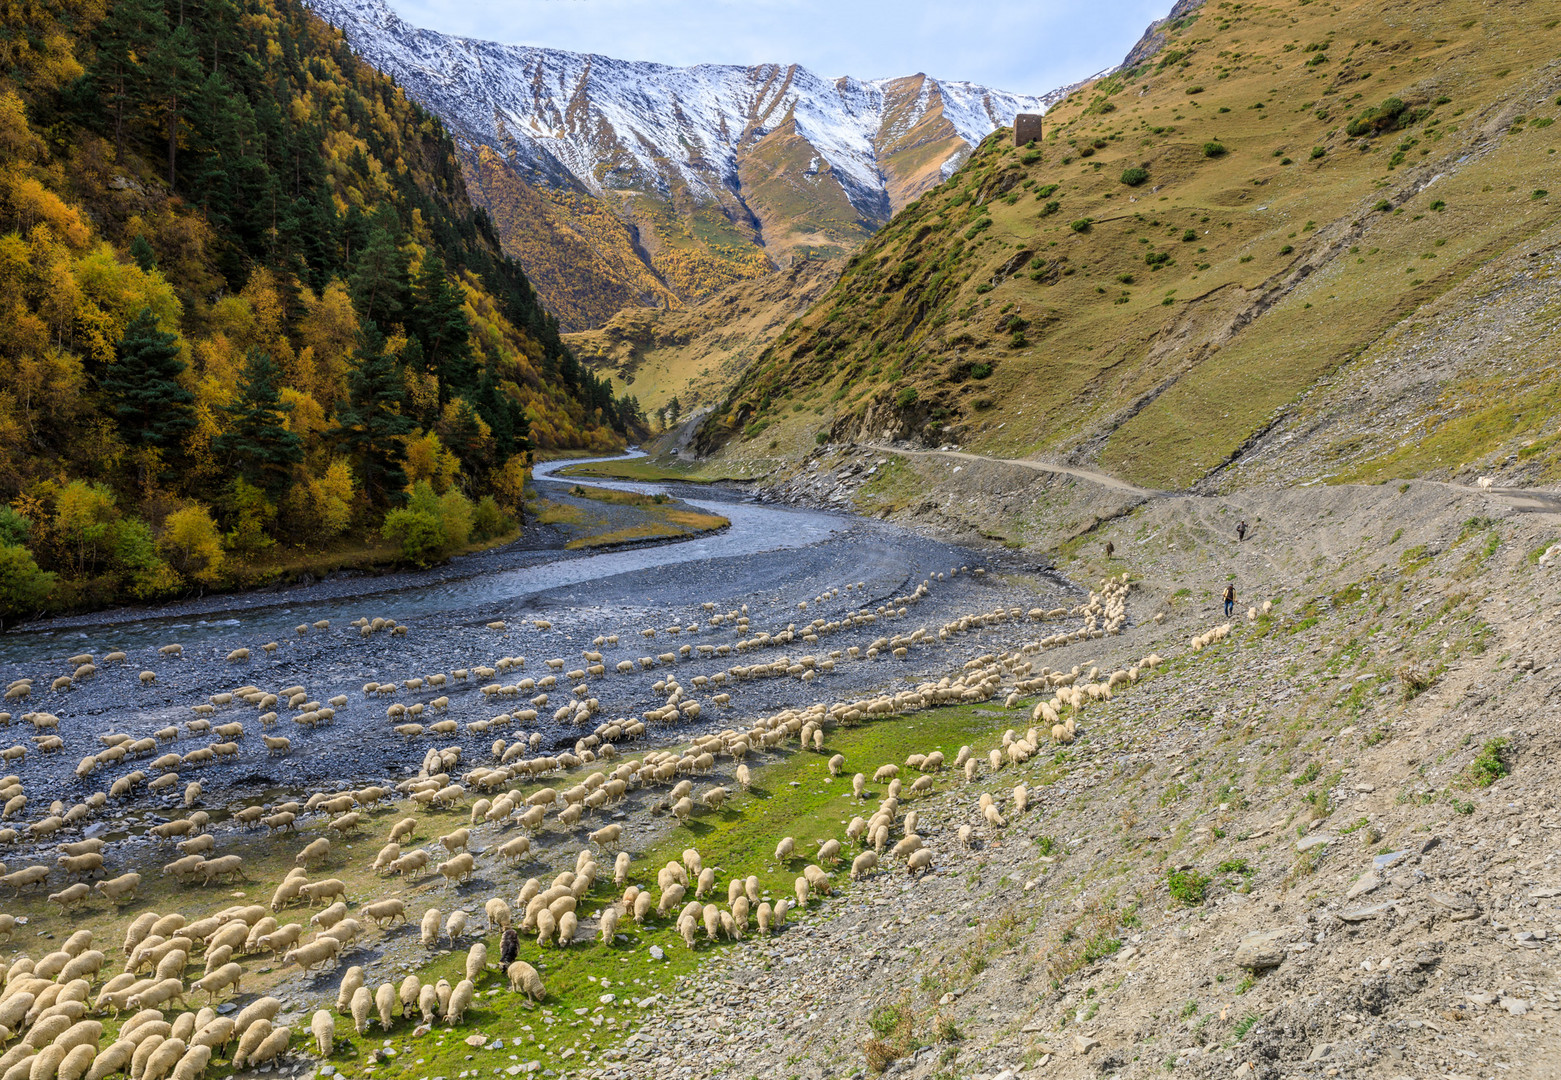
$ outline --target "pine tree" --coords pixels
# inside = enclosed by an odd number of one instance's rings
[[[398,499],[406,484],[404,469],[404,445],[401,438],[413,429],[412,421],[402,414],[404,383],[393,359],[386,353],[384,337],[373,323],[367,323],[361,332],[354,367],[349,377],[349,397],[337,412],[341,425],[336,434],[357,460],[357,472],[371,501],[379,506]]]
[[[462,294],[446,280],[444,261],[431,252],[424,258],[415,289],[415,304],[409,321],[422,344],[425,364],[440,379],[440,404],[469,393],[476,388],[476,368],[470,344],[470,327],[465,314]]]
[[[147,59],[145,66],[150,83],[150,93],[161,115],[166,139],[168,182],[171,187],[176,183],[177,150],[184,112],[188,106],[188,100],[200,85],[200,62],[191,28],[181,24],[157,42]]]
[[[268,352],[252,347],[248,352],[237,399],[223,410],[232,419],[231,427],[213,442],[213,450],[228,461],[232,472],[274,498],[280,495],[290,483],[292,467],[303,457],[302,442],[298,435],[285,427],[285,420],[293,406],[282,402],[278,387],[280,371]]]
[[[129,254],[143,272],[149,272],[157,268],[156,253],[144,234],[138,233],[130,245]]]
[[[351,293],[355,307],[361,319],[385,327],[403,322],[408,291],[408,268],[406,254],[400,251],[388,230],[379,227],[370,234],[367,244],[357,258],[355,270],[351,280]]]
[[[196,426],[193,411],[194,395],[176,380],[186,367],[180,356],[176,335],[160,330],[150,308],[145,308],[131,323],[116,347],[116,361],[103,372],[99,382],[124,439],[133,446],[166,450],[177,449],[180,439]]]
[[[95,63],[88,75],[108,101],[113,120],[113,131],[116,153],[122,150],[126,117],[145,101],[147,86],[146,59],[168,32],[166,17],[158,0],[120,0],[109,6],[105,17],[97,29]]]

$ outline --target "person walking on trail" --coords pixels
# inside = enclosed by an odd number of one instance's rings
[[[1236,532],[1238,539],[1238,543],[1244,541],[1244,536],[1247,529],[1247,524],[1244,520],[1240,522],[1236,528]]]
[[[1231,617],[1236,600],[1236,589],[1233,583],[1226,585],[1223,595],[1224,613],[1227,618]]]

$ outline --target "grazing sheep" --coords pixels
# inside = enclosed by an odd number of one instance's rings
[[[531,1000],[539,1002],[545,998],[546,992],[542,981],[536,969],[526,962],[517,960],[507,966],[506,971],[512,992],[524,992]]]
[[[283,966],[295,963],[306,972],[315,966],[322,965],[329,961],[334,961],[341,947],[341,942],[331,937],[320,937],[305,945],[298,946],[288,951],[283,958]]]
[[[239,964],[230,962],[221,966],[214,972],[191,984],[191,990],[201,990],[209,994],[212,1001],[215,1001],[218,991],[230,986],[235,994],[240,993],[240,982],[242,970]]]
[[[463,852],[446,862],[438,864],[438,872],[446,878],[446,887],[457,884],[475,874],[475,859],[469,852]]]
[[[468,952],[465,964],[466,979],[475,983],[487,971],[487,948],[485,942],[479,941],[472,945]]]
[[[314,1013],[311,1020],[310,1029],[315,1040],[317,1052],[321,1058],[328,1058],[332,1052],[334,1036],[334,1019],[327,1010],[321,1009]]]
[[[294,859],[296,865],[305,867],[325,861],[329,856],[331,848],[330,841],[323,836],[307,844]]]
[[[345,1014],[350,1014],[351,1002],[356,991],[365,985],[364,972],[361,966],[354,965],[349,968],[339,983],[336,1007],[338,1012]]]
[[[374,1002],[383,1030],[388,1032],[392,1025],[395,1013],[399,1000],[396,988],[388,983],[384,983],[375,991]]]
[[[391,898],[365,906],[362,910],[364,914],[378,925],[383,926],[394,923],[397,919],[406,922],[406,913],[404,901],[398,898]]]
[[[451,1027],[460,1022],[466,1010],[471,1005],[475,990],[474,984],[468,979],[463,979],[453,990],[448,1004],[445,1009],[444,1020]]]

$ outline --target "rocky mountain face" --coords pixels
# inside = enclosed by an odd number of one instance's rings
[[[312,0],[312,8],[345,31],[355,49],[401,83],[411,97],[440,116],[460,145],[468,185],[565,329],[599,327],[624,306],[677,306],[785,265],[796,255],[838,254],[854,249],[899,210],[950,175],[984,137],[1022,111],[1043,111],[1045,99],[919,75],[882,80],[827,79],[797,65],[677,67],[449,36],[409,25],[381,0]]]

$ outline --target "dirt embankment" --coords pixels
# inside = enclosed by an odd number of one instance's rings
[[[936,869],[912,880],[900,865],[831,903],[825,919],[779,941],[750,941],[688,989],[662,1024],[640,1034],[646,1066],[668,1065],[667,1046],[692,1042],[712,1058],[700,1075],[893,1075],[910,1077],[1117,1076],[1553,1076],[1560,1046],[1561,874],[1558,738],[1548,718],[1561,678],[1548,662],[1561,647],[1561,581],[1546,551],[1561,534],[1561,515],[1522,512],[1510,498],[1441,484],[1414,483],[1143,500],[1055,548],[1058,569],[1080,580],[1126,572],[1138,580],[1126,634],[1047,657],[1048,663],[1123,666],[1154,650],[1169,665],[1086,713],[1082,741],[970,784],[940,780],[938,795],[912,802]],[[938,526],[952,498],[968,520],[1014,521],[1005,498],[1054,499],[1032,536],[1075,529],[1101,494],[1056,498],[1072,481],[1030,477],[1019,496],[1003,490],[1023,480],[1007,466],[941,469],[943,476],[889,514]],[[1227,582],[1239,593],[1229,642],[1194,652],[1188,638],[1225,620],[1218,598]],[[976,804],[984,792],[1001,806],[1009,827],[987,827]],[[813,474],[849,468],[834,458],[787,481],[794,496]],[[851,493],[860,506],[876,495],[871,476]],[[1027,784],[1029,811],[1015,811],[1013,787]],[[1005,720],[1022,734],[1029,718],[1015,710]],[[968,851],[956,835],[968,823],[976,830]]]

